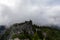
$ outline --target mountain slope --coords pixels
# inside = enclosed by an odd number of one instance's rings
[[[55,28],[51,28],[54,26],[48,27],[50,26],[40,26],[34,25],[33,26],[32,21],[26,21],[22,23],[16,23],[10,26],[10,28],[6,29],[6,31],[4,35],[2,36],[0,40],[12,40],[10,39],[15,40],[16,38],[20,40],[21,39],[22,40],[26,39],[24,40],[60,40],[60,30],[59,30]]]

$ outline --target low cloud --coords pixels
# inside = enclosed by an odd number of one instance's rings
[[[51,24],[55,25],[59,25],[60,27],[60,5],[58,4],[59,2],[59,0],[55,1],[49,0],[0,0],[0,25],[10,25],[14,23],[18,23],[23,22],[27,20],[32,20],[34,24],[41,25],[53,25]],[[56,4],[56,5],[55,6],[55,4]]]

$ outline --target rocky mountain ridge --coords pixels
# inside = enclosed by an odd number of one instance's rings
[[[60,30],[56,29],[56,28],[52,28],[55,27],[55,26],[51,26],[50,28],[49,26],[37,26],[37,25],[33,25],[31,20],[30,21],[26,21],[22,23],[16,23],[10,26],[10,28],[7,28],[3,35],[0,37],[0,40],[16,40],[16,39],[23,40],[25,39],[25,40],[60,40]],[[57,27],[57,26],[56,26]]]
[[[9,31],[7,36],[4,38],[7,40],[8,40],[12,39],[12,35],[17,34],[25,33],[33,35],[34,33],[32,29],[32,21],[26,21],[23,23],[18,23],[11,25],[12,26],[8,29],[7,30],[6,32]],[[1,37],[3,38],[5,37]],[[5,35],[4,34],[4,36],[5,36]],[[3,40],[4,40],[4,39],[3,39]]]

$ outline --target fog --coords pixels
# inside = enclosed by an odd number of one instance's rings
[[[33,22],[33,24],[40,25],[59,25],[60,27],[60,0],[0,0],[0,25],[10,25],[16,23],[20,23],[25,21],[32,20]]]

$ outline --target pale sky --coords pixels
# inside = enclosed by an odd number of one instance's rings
[[[30,20],[31,19],[32,20],[34,24],[41,25],[50,25],[54,24],[55,25],[59,25],[60,27],[60,0],[0,0],[0,25],[9,25],[15,23],[16,23],[20,22],[18,23],[23,22],[26,20]]]

